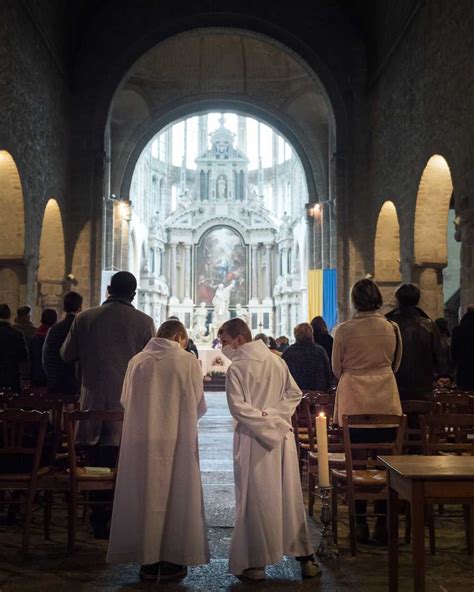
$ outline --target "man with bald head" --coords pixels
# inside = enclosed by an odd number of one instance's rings
[[[124,270],[113,275],[108,290],[108,297],[100,306],[89,309],[77,315],[73,322],[69,333],[61,349],[61,355],[65,362],[78,362],[82,379],[80,397],[81,409],[110,410],[121,409],[120,399],[123,382],[128,363],[132,357],[142,350],[155,333],[154,323],[151,317],[135,309],[132,303],[136,294],[137,283],[134,275]],[[121,433],[120,425],[116,422],[79,422],[76,443],[87,446],[90,451],[89,464],[97,466],[114,466]],[[103,505],[95,505],[91,513],[91,524],[97,538],[107,538],[110,511],[106,511]],[[107,492],[99,492],[105,497]]]

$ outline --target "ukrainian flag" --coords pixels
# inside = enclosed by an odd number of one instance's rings
[[[337,324],[337,271],[334,269],[313,269],[308,271],[308,297],[309,321],[316,316],[322,316],[327,324],[329,332]]]

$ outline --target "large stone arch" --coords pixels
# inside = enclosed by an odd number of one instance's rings
[[[314,72],[288,48],[272,39],[246,31],[223,28],[193,29],[165,40],[139,58],[126,75],[112,102],[110,113],[110,156],[111,160],[110,181],[111,192],[126,198],[135,165],[141,151],[154,134],[167,124],[197,112],[217,110],[235,111],[257,117],[274,127],[293,145],[303,164],[312,201],[329,194],[329,166],[328,157],[334,118],[331,105],[324,88]]]
[[[63,224],[60,208],[55,198],[49,198],[44,211],[39,250],[39,259],[37,275],[38,293],[38,304],[41,309],[48,307],[55,308],[60,314],[62,310],[62,298],[66,289],[65,246]]]
[[[2,228],[0,243],[0,302],[4,302],[9,305],[14,316],[16,310],[21,304],[25,304],[27,293],[27,271],[25,263],[25,211],[23,191],[17,166],[11,154],[5,150],[0,150],[0,208],[8,218],[8,224],[5,218]]]
[[[328,149],[319,150],[328,158],[326,182],[331,198],[337,200],[337,231],[344,237],[348,223],[347,214],[347,179],[351,172],[352,150],[350,140],[354,98],[363,92],[365,76],[364,48],[360,35],[335,3],[321,4],[314,27],[310,30],[299,21],[288,20],[284,13],[275,12],[270,16],[263,6],[259,6],[251,13],[238,7],[211,14],[198,3],[178,12],[168,6],[149,4],[141,9],[139,23],[136,10],[130,6],[114,14],[107,3],[97,13],[82,46],[75,73],[75,88],[81,89],[76,101],[79,110],[74,124],[79,136],[88,135],[89,143],[75,143],[74,172],[74,192],[78,199],[86,194],[90,195],[91,203],[81,212],[83,216],[93,215],[93,241],[99,241],[102,234],[100,198],[111,194],[110,129],[110,106],[116,90],[125,84],[124,75],[141,56],[169,38],[201,28],[218,28],[229,32],[244,31],[257,38],[265,37],[275,45],[283,45],[299,60],[305,63],[308,72],[318,77],[331,109],[329,115]],[[342,266],[339,287],[341,312],[347,309],[348,266]],[[350,63],[341,59],[340,42],[350,40],[353,51]],[[348,258],[348,245],[344,244],[337,256],[340,260]],[[99,283],[97,266],[93,271],[93,290]],[[91,159],[87,153],[91,146],[93,151]],[[149,105],[149,98],[144,95],[144,103]],[[116,37],[115,30],[121,30],[121,35]],[[328,197],[324,191],[322,198]],[[317,197],[316,192],[309,197]]]
[[[390,309],[395,306],[394,293],[394,289],[401,282],[400,261],[400,229],[396,206],[392,201],[386,201],[382,206],[379,213],[377,221],[374,248],[374,273],[375,279],[382,293],[385,308]]]
[[[422,291],[421,305],[431,317],[443,316],[444,309],[442,269],[447,265],[447,228],[449,208],[453,191],[453,183],[450,169],[445,157],[435,153],[428,161],[421,176],[417,193],[414,228],[414,271],[413,276]]]

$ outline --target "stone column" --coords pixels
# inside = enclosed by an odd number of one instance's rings
[[[420,306],[433,320],[439,317],[444,317],[444,307],[443,280],[442,269],[446,266],[441,264],[420,264],[415,266],[413,273],[414,280],[418,285],[421,291]]]
[[[349,295],[349,288],[352,282],[355,277],[350,277],[354,267],[351,263],[350,259],[349,238],[350,234],[349,229],[347,176],[346,169],[346,159],[342,153],[338,152],[333,154],[331,162],[331,171],[333,194],[333,200],[335,201],[336,213],[337,237],[339,237],[337,244],[337,256],[338,282],[337,286],[338,296],[338,314],[339,322],[347,319],[350,310]]]
[[[251,292],[251,298],[257,300],[258,300],[258,280],[257,257],[257,253],[258,245],[252,243],[251,248],[251,271],[252,275]]]
[[[184,268],[185,278],[184,276],[185,284],[185,299],[191,299],[191,245],[187,244],[185,246],[185,264]]]
[[[265,282],[265,294],[266,298],[272,298],[272,244],[265,244],[266,254]]]
[[[176,297],[176,288],[177,272],[176,274],[177,268],[176,269],[177,261],[177,243],[173,242],[170,245],[170,275],[169,273],[170,281],[170,297]]]

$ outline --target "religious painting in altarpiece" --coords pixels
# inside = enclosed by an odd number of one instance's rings
[[[240,234],[226,226],[218,226],[211,229],[205,233],[196,248],[196,268],[195,303],[205,302],[207,305],[211,305],[218,285],[223,284],[224,288],[232,284],[229,305],[234,306],[239,303],[243,305],[248,303],[247,286],[247,249]]]

